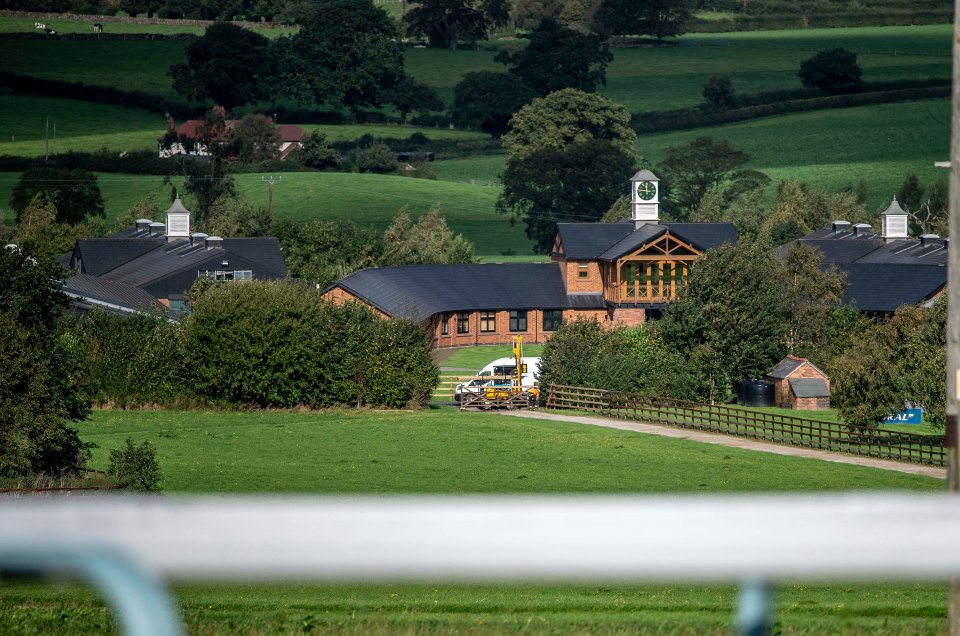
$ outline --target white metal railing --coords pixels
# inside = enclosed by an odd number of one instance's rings
[[[238,498],[137,498],[110,496],[87,499],[9,500],[0,504],[0,567],[43,568],[53,562],[78,562],[74,569],[88,571],[83,559],[125,561],[149,580],[235,580],[578,581],[746,581],[868,579],[944,580],[960,575],[960,497],[948,495],[858,494],[829,496],[525,497]],[[762,585],[750,584],[739,608],[744,632],[767,620],[769,600]],[[177,631],[158,631],[156,617],[129,624],[122,616],[132,611],[110,592],[109,583],[103,587],[115,602],[128,632],[167,634]],[[891,551],[890,537],[910,538]],[[157,612],[163,611],[164,601],[153,600]]]

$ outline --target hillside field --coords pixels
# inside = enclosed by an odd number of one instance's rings
[[[615,58],[607,73],[607,85],[599,91],[634,112],[679,108],[700,102],[703,83],[714,73],[730,74],[735,91],[743,93],[800,87],[798,72],[800,62],[822,49],[842,46],[857,52],[866,82],[924,77],[949,77],[951,65],[951,25],[926,26],[705,34],[689,34],[680,38],[680,46],[656,49],[632,48],[613,50]],[[167,70],[171,63],[183,60],[186,41],[116,41],[0,40],[0,71],[156,93],[175,98]],[[452,103],[453,89],[467,71],[504,71],[506,67],[493,61],[495,50],[483,49],[453,51],[410,48],[406,50],[406,68],[413,77],[437,89],[446,104]]]
[[[943,490],[942,480],[579,425],[437,409],[417,412],[343,411],[313,412],[245,412],[99,411],[80,427],[82,440],[97,443],[92,466],[106,468],[108,452],[129,436],[157,447],[168,493],[263,493],[270,492],[335,494],[436,493],[709,493],[754,491]],[[728,585],[446,585],[381,584],[361,585],[189,585],[175,589],[191,633],[306,633],[503,634],[509,633],[550,634],[618,633],[729,634],[734,614],[735,589]],[[944,633],[946,598],[945,585],[871,582],[867,584],[781,584],[777,591],[777,620],[784,633]],[[0,585],[0,632],[14,634],[45,632],[99,633],[110,627],[108,613],[84,587],[31,582]]]

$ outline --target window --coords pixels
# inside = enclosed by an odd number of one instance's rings
[[[480,332],[496,332],[496,312],[492,311],[484,311],[480,313]]]
[[[198,271],[198,277],[207,277],[217,281],[248,281],[253,280],[252,270],[217,270],[213,271],[208,270],[204,271]]]
[[[441,335],[449,335],[449,321],[450,315],[447,313],[443,313],[441,321]]]
[[[464,334],[469,333],[469,312],[457,312],[457,334]]]
[[[588,263],[579,263],[578,268],[578,278],[587,278],[589,274],[588,267]]]
[[[562,321],[563,310],[544,310],[542,313],[543,317],[542,322],[542,330],[546,332],[549,331],[555,331],[559,328]]]
[[[510,310],[509,325],[509,330],[513,332],[527,332],[527,310]]]

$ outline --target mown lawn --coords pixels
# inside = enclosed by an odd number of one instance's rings
[[[458,349],[440,364],[444,367],[451,367],[473,369],[478,371],[487,364],[498,358],[513,356],[511,345],[487,345],[483,346],[467,347]],[[542,354],[543,345],[538,344],[523,344],[523,357],[536,357]]]
[[[940,480],[853,466],[719,447],[608,429],[437,409],[419,412],[334,411],[326,412],[98,412],[80,427],[82,439],[98,444],[92,465],[105,468],[108,452],[128,437],[149,441],[157,448],[168,492],[210,493],[269,492],[361,494],[404,493],[686,493],[762,491],[910,490],[937,491],[944,487]],[[731,632],[736,592],[730,585],[543,585],[379,584],[363,585],[192,585],[175,587],[190,633],[447,634],[601,634],[723,634]],[[871,582],[867,584],[783,584],[777,590],[779,633],[945,633],[945,585]],[[53,633],[103,633],[113,629],[109,613],[85,587],[25,582],[0,585],[0,632],[14,634]]]

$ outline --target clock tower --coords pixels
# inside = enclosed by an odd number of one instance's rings
[[[631,179],[631,202],[632,218],[637,228],[644,224],[659,224],[659,178],[649,170],[645,169],[636,173]]]

